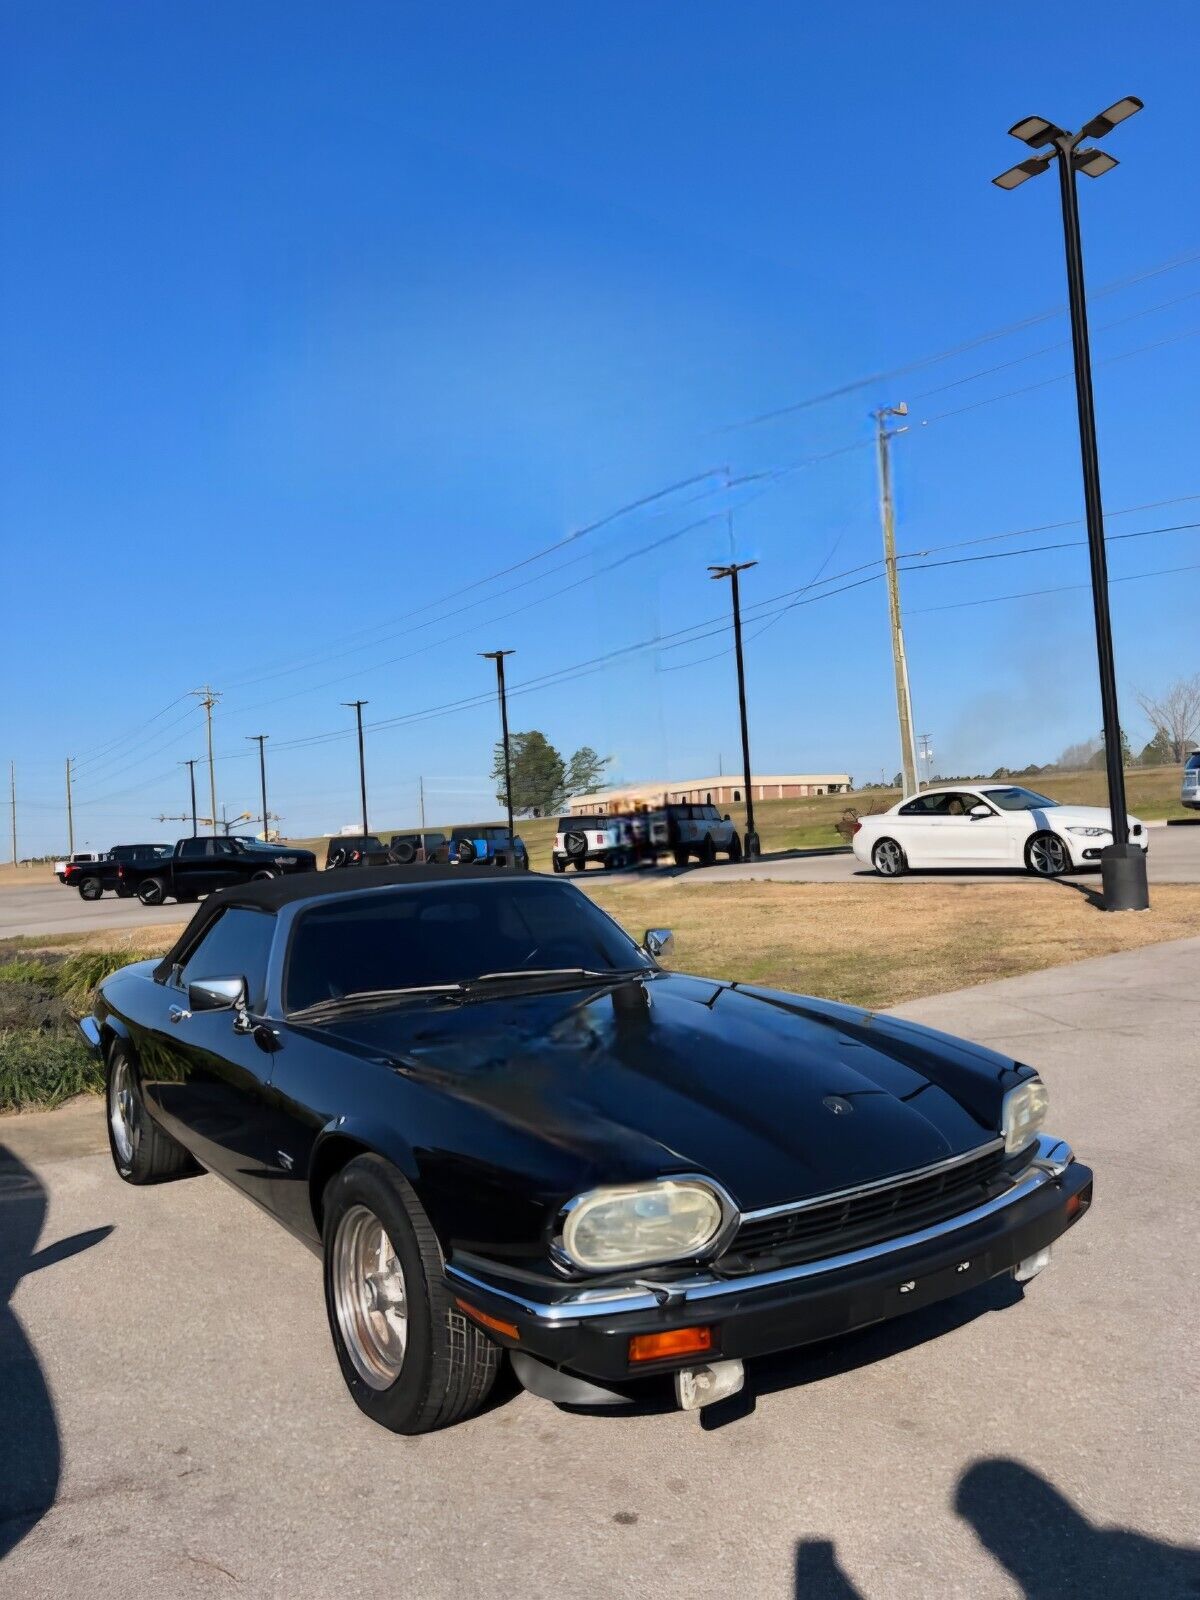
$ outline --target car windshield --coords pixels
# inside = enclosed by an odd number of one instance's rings
[[[565,971],[604,975],[654,969],[644,954],[622,929],[587,897],[569,885],[534,879],[513,884],[504,874],[501,882],[443,882],[362,894],[315,905],[299,914],[290,946],[284,996],[286,1010],[295,1013],[323,1002],[363,995],[453,987],[471,983],[488,974],[527,974],[532,983]]]
[[[1057,806],[1059,802],[1045,796],[1018,786],[1011,786],[1002,788],[990,788],[983,791],[987,799],[1003,810],[1013,811],[1036,810]]]

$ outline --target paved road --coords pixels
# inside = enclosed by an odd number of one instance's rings
[[[753,1410],[716,1428],[683,1413],[570,1415],[520,1393],[449,1433],[408,1441],[372,1428],[345,1398],[323,1324],[318,1263],[260,1214],[210,1177],[139,1192],[118,1183],[102,1153],[99,1108],[0,1121],[0,1142],[14,1153],[0,1176],[0,1279],[16,1315],[0,1312],[0,1553],[4,1600],[240,1596],[303,1600],[358,1595],[416,1600],[518,1594],[534,1600],[643,1600],[647,1595],[778,1600],[1015,1600],[1196,1600],[1200,1558],[1174,1549],[1196,1533],[1200,1422],[1194,1222],[1200,1057],[1200,939],[1019,978],[902,1008],[1040,1063],[1051,1085],[1054,1125],[1096,1166],[1097,1205],[1026,1294],[997,1287],[807,1354],[752,1366]]]
[[[734,866],[723,864],[707,869],[689,868],[679,874],[680,882],[733,882],[746,880],[827,883],[852,882],[882,882],[871,869],[860,864],[848,851],[824,855],[794,856]],[[1200,883],[1200,827],[1155,827],[1151,830],[1148,875],[1151,883]],[[987,882],[1028,876],[1023,872],[969,872],[940,870],[912,872],[907,881],[928,881]],[[1099,868],[1077,876],[1100,883]]]
[[[0,940],[19,934],[48,935],[93,931],[98,928],[120,929],[186,920],[193,908],[173,905],[145,909],[137,899],[121,900],[108,894],[99,902],[84,903],[76,892],[54,882],[38,881],[25,886],[0,888]],[[736,866],[721,864],[709,869],[663,867],[658,874],[685,885],[706,884],[752,880],[825,883],[856,882],[884,884],[871,870],[863,867],[848,853],[783,858]],[[1200,883],[1200,828],[1154,828],[1148,869],[1151,883]],[[914,872],[909,881],[993,881],[1027,876],[1020,873]],[[609,876],[594,868],[581,880],[589,882]],[[1099,871],[1085,875],[1099,884]]]

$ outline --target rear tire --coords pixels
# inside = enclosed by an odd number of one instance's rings
[[[679,868],[686,867],[689,859],[688,850],[681,848],[675,848],[673,851],[673,858],[675,866]]]
[[[1072,865],[1070,853],[1065,843],[1054,833],[1042,832],[1033,836],[1028,843],[1025,854],[1026,868],[1034,875],[1045,878],[1059,877],[1069,873]]]
[[[552,858],[552,868],[554,873],[559,874],[565,872],[565,863],[560,857],[556,856]]]
[[[706,835],[700,849],[699,862],[702,867],[710,867],[716,863],[716,849],[714,841],[711,835]]]
[[[144,1105],[132,1054],[127,1045],[117,1040],[109,1051],[106,1073],[106,1118],[110,1150],[117,1173],[124,1181],[136,1185],[147,1185],[194,1175],[202,1171],[189,1153],[154,1122]]]
[[[472,1414],[486,1399],[499,1369],[501,1350],[457,1305],[442,1280],[443,1259],[437,1237],[414,1191],[396,1167],[375,1154],[356,1157],[329,1182],[324,1199],[324,1285],[329,1326],[343,1377],[354,1401],[370,1419],[395,1432],[411,1436],[451,1425]]]
[[[583,872],[586,866],[586,858],[582,856],[577,856],[573,858],[571,863],[573,868],[576,872]]]
[[[883,877],[894,878],[903,875],[908,869],[907,859],[901,846],[894,839],[882,838],[873,846],[871,856],[872,864],[877,873]]]
[[[146,906],[156,906],[162,904],[166,897],[164,884],[162,880],[153,877],[141,882],[136,891],[137,895],[142,904]]]
[[[474,844],[468,840],[461,840],[457,847],[457,859],[459,864],[467,865],[475,862],[477,853]]]
[[[99,900],[102,896],[104,891],[102,882],[97,877],[84,877],[79,886],[79,893],[82,899],[89,901]]]

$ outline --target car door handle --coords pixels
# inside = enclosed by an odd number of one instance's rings
[[[191,1018],[192,1013],[189,1010],[173,1005],[168,1009],[168,1019],[174,1024],[178,1024]]]

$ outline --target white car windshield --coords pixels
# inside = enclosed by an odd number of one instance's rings
[[[1056,806],[1060,803],[1050,798],[1018,786],[1011,786],[1002,788],[992,788],[982,791],[989,801],[1004,810],[1012,811],[1033,810]]]

